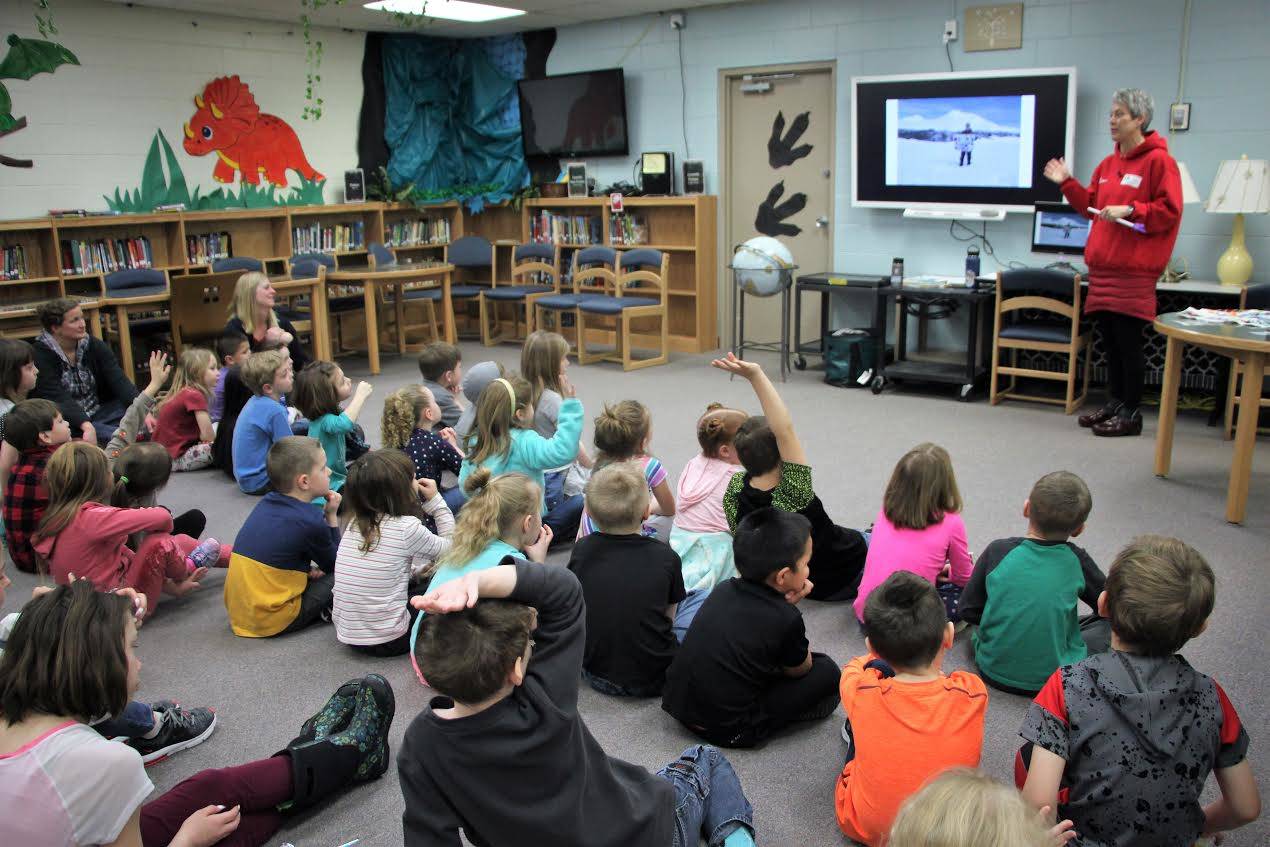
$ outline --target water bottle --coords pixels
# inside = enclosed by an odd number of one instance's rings
[[[890,281],[892,285],[897,286],[902,285],[904,272],[904,259],[901,257],[894,257],[892,263]]]
[[[980,269],[980,253],[977,247],[972,246],[968,248],[965,266],[965,284],[967,288],[975,288]]]

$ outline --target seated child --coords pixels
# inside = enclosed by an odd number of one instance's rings
[[[18,452],[7,442],[3,441],[3,419],[16,404],[26,400],[30,390],[34,388],[38,375],[38,369],[34,362],[33,349],[28,342],[18,339],[0,338],[0,492],[4,489],[9,476],[17,462]],[[3,535],[3,526],[0,522],[0,535]]]
[[[943,447],[924,442],[906,453],[895,466],[884,495],[883,505],[874,524],[864,569],[854,607],[857,619],[861,621],[869,593],[896,571],[904,570],[917,574],[937,586],[950,620],[958,622],[957,603],[973,569],[964,523],[961,517],[962,502],[949,454]]]
[[[802,616],[795,605],[815,589],[807,568],[814,551],[809,520],[795,513],[766,508],[749,513],[736,528],[734,554],[740,576],[720,583],[711,591],[696,616],[667,672],[662,708],[696,734],[720,746],[752,747],[792,722],[817,720],[833,713],[837,703],[838,666],[828,655],[810,652]]]
[[[440,410],[429,390],[422,386],[406,386],[385,397],[381,423],[381,437],[385,448],[401,449],[414,462],[414,479],[430,479],[440,486],[443,473],[448,471],[457,477],[460,472],[463,455],[458,446],[457,438],[453,429],[445,428],[433,433],[433,427],[440,417]],[[452,512],[456,511],[463,503],[462,491],[455,486],[447,490],[442,490],[442,495]],[[428,528],[435,532],[435,525]]]
[[[475,429],[476,404],[482,392],[486,386],[495,380],[506,375],[505,369],[501,363],[490,361],[483,361],[475,365],[462,376],[462,394],[467,402],[463,407],[458,421],[453,428],[460,444],[465,443]]]
[[[339,641],[372,656],[399,656],[408,652],[410,629],[415,613],[408,603],[410,579],[450,549],[454,520],[431,479],[415,480],[411,460],[398,449],[381,449],[365,455],[351,466],[343,497],[353,518],[340,542],[335,563],[332,618]],[[435,535],[419,519],[426,510],[441,530]]]
[[[642,404],[634,400],[624,400],[612,406],[606,404],[602,412],[594,421],[597,456],[595,462],[595,470],[617,462],[634,463],[643,473],[651,497],[650,514],[674,517],[675,501],[665,468],[659,460],[647,454],[651,433],[651,415]],[[585,507],[580,518],[577,540],[583,539],[595,529]],[[640,531],[651,536],[657,535],[656,527],[647,523]]]
[[[536,329],[526,337],[521,353],[520,374],[531,386],[531,403],[534,409],[533,428],[542,437],[551,439],[557,431],[560,407],[563,402],[561,387],[561,377],[567,374],[569,363],[569,342],[558,333]],[[593,462],[584,445],[580,441],[577,455],[567,466],[545,472],[544,496],[550,509],[565,497],[581,493],[589,476]]]
[[[1095,610],[1098,596],[1104,590],[1105,576],[1086,552],[1067,539],[1081,535],[1093,502],[1089,491],[1081,478],[1067,471],[1048,473],[1035,484],[1022,509],[1028,524],[1027,536],[995,540],[983,551],[959,600],[958,611],[961,620],[978,626],[973,638],[976,663],[985,682],[1008,692],[1034,697],[1056,668],[1082,661],[1089,653],[1106,651],[1110,636],[1109,624],[1096,613],[1082,620],[1078,614],[1078,600]]]
[[[412,601],[428,613],[414,654],[438,694],[408,728],[396,760],[405,804],[403,825],[406,844],[460,845],[459,828],[476,844],[608,847],[693,845],[705,837],[713,847],[749,847],[754,844],[751,807],[730,764],[716,749],[694,745],[655,775],[638,766],[609,757],[592,736],[577,708],[579,679],[584,649],[584,601],[578,581],[569,570],[519,561],[470,574]]]
[[[186,535],[172,536],[173,523],[171,513],[163,507],[141,508],[120,508],[108,505],[117,488],[103,450],[90,442],[79,441],[62,446],[48,461],[45,478],[49,499],[31,547],[45,561],[56,584],[67,584],[72,574],[91,583],[100,592],[130,587],[147,597],[147,615],[154,615],[165,586],[178,595],[197,589],[208,566],[216,564],[221,546],[213,538],[201,543]],[[126,545],[133,533],[147,533],[135,552]]]
[[[712,361],[714,367],[743,377],[750,382],[765,415],[747,418],[738,428],[734,441],[735,449],[745,471],[733,474],[724,496],[723,507],[730,526],[734,531],[746,515],[760,508],[770,507],[803,515],[810,522],[813,553],[809,564],[811,581],[815,587],[809,597],[818,600],[842,600],[854,598],[867,551],[867,543],[861,532],[836,525],[829,517],[813,487],[811,469],[787,408],[774,387],[759,365],[738,359],[730,352],[726,358]]]
[[[307,435],[318,440],[326,453],[328,466],[331,470],[330,487],[332,491],[341,491],[347,475],[347,436],[354,431],[357,419],[373,388],[368,382],[359,382],[355,391],[350,380],[338,365],[324,361],[311,361],[296,375],[291,399],[299,411],[309,422]],[[340,404],[347,400],[347,408],[342,410]]]
[[[69,423],[63,419],[56,405],[45,398],[20,401],[4,418],[4,442],[17,452],[17,461],[5,484],[3,508],[3,517],[6,530],[6,542],[12,561],[19,570],[29,573],[37,572],[37,563],[31,544],[47,507],[49,498],[45,483],[46,465],[56,449],[71,439]]]
[[[945,771],[907,799],[900,808],[886,842],[889,847],[931,847],[934,843],[944,847],[1059,847],[1076,837],[1070,819],[1046,832],[1036,812],[1025,803],[1017,789],[1004,785],[981,771],[964,768],[953,768]]]
[[[225,407],[225,385],[226,377],[232,367],[239,367],[245,362],[251,351],[249,339],[243,332],[227,331],[218,340],[216,349],[220,365],[217,378],[209,405],[209,412],[213,423],[217,423],[224,417]]]
[[[697,422],[697,438],[702,451],[688,462],[678,479],[675,514],[669,544],[681,559],[685,587],[689,590],[709,589],[718,583],[737,575],[733,554],[732,531],[723,507],[724,495],[733,476],[738,470],[739,462],[733,442],[738,428],[749,416],[745,413],[713,402]]]
[[[232,440],[233,472],[241,490],[248,494],[259,495],[268,491],[270,478],[265,464],[272,444],[291,435],[287,411],[280,398],[292,389],[294,376],[289,356],[278,350],[268,350],[250,355],[240,371],[241,379],[253,395],[242,408],[234,425]]]
[[[213,466],[220,469],[230,478],[234,478],[233,448],[234,434],[238,417],[253,395],[242,379],[242,372],[246,365],[233,365],[227,370],[223,381],[224,389],[224,404],[223,415],[216,429],[216,436],[213,443]]]
[[[156,494],[169,483],[172,471],[172,461],[166,449],[156,442],[140,442],[127,447],[110,463],[113,485],[110,506],[129,509],[150,508],[158,505]],[[201,536],[206,526],[206,516],[197,508],[173,516],[171,534],[177,536],[184,535],[196,540]],[[220,544],[220,552],[213,566],[227,567],[231,550],[229,544]],[[135,551],[146,536],[144,531],[131,535],[127,545]]]
[[[161,350],[151,351],[149,363],[150,380],[146,388],[139,392],[122,417],[119,425],[106,446],[107,459],[113,466],[120,454],[131,445],[149,440],[152,436],[151,427],[157,424],[155,416],[157,399],[173,369],[165,352]],[[186,533],[194,536],[199,533]]]
[[[1122,847],[1189,847],[1199,838],[1216,836],[1257,819],[1261,800],[1247,753],[1249,738],[1233,706],[1218,682],[1196,670],[1177,651],[1204,631],[1214,606],[1215,580],[1211,568],[1198,552],[1178,539],[1149,535],[1136,538],[1115,557],[1098,601],[1098,612],[1111,621],[1111,650],[1055,670],[1027,711],[1020,733],[1027,742],[1016,759],[1016,781],[1033,808],[1050,807],[1073,822],[1083,844]],[[1220,797],[1202,806],[1199,801],[1210,771],[1215,774]]]
[[[330,621],[334,568],[340,537],[336,514],[342,498],[329,488],[330,472],[321,444],[308,436],[285,436],[270,447],[267,460],[268,482],[271,487],[244,522],[235,541],[229,572],[224,584],[224,600],[233,633],[246,637],[268,637],[301,629],[321,619]],[[311,504],[318,498],[326,498],[321,510]]]
[[[872,846],[883,843],[901,804],[930,778],[951,766],[977,767],[980,761],[988,693],[981,679],[970,673],[958,670],[946,675],[941,670],[944,654],[953,644],[954,630],[934,585],[908,571],[897,571],[872,592],[865,606],[866,646],[870,654],[853,659],[841,671],[840,694],[847,721],[842,732],[850,745],[849,756],[835,787],[835,805],[838,824],[847,837]]]
[[[652,697],[661,693],[666,671],[681,640],[706,593],[700,591],[686,604],[679,558],[669,547],[641,534],[641,528],[650,508],[646,478],[633,463],[610,463],[592,475],[586,490],[587,507],[596,530],[573,547],[568,567],[578,576],[586,601],[586,643],[582,672],[595,691],[620,696]]]
[[[441,411],[441,416],[435,428],[447,427],[452,428],[458,423],[462,408],[455,395],[460,389],[462,378],[461,354],[457,346],[444,342],[432,342],[424,347],[417,358],[424,386],[430,390]]]
[[[216,435],[208,408],[212,390],[219,376],[215,358],[210,351],[199,348],[187,348],[182,354],[166,398],[158,404],[158,424],[153,438],[168,450],[173,462],[173,469],[179,472],[198,470],[208,467],[212,461],[212,443]]]

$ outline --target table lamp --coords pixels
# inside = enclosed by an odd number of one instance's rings
[[[1252,277],[1253,261],[1245,246],[1244,214],[1270,214],[1270,164],[1265,160],[1249,160],[1245,154],[1239,160],[1228,160],[1221,163],[1205,208],[1210,213],[1235,215],[1231,244],[1219,259],[1217,266],[1218,278],[1223,285],[1242,286]]]
[[[1182,201],[1184,205],[1193,204],[1203,202],[1203,199],[1199,193],[1197,188],[1187,166],[1184,162],[1177,161],[1181,181],[1182,191]]]

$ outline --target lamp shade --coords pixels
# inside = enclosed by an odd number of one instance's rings
[[[1244,157],[1237,160],[1226,160],[1221,163],[1205,208],[1208,213],[1229,214],[1261,214],[1270,213],[1270,164],[1265,160],[1251,160]]]
[[[1184,162],[1178,161],[1177,164],[1180,174],[1182,190],[1182,200],[1183,204],[1192,204],[1202,202],[1203,198],[1200,195],[1188,168]]]

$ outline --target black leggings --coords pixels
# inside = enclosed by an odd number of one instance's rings
[[[1105,349],[1108,374],[1108,405],[1119,403],[1129,412],[1136,412],[1140,406],[1145,378],[1145,360],[1143,331],[1148,322],[1137,317],[1111,312],[1097,312],[1093,318]]]
[[[838,687],[841,671],[837,663],[826,654],[812,653],[812,668],[803,677],[778,679],[761,698],[754,721],[748,726],[720,728],[706,728],[688,727],[712,744],[725,747],[751,747],[761,743],[769,736],[792,723],[821,719],[835,712],[839,702]]]

